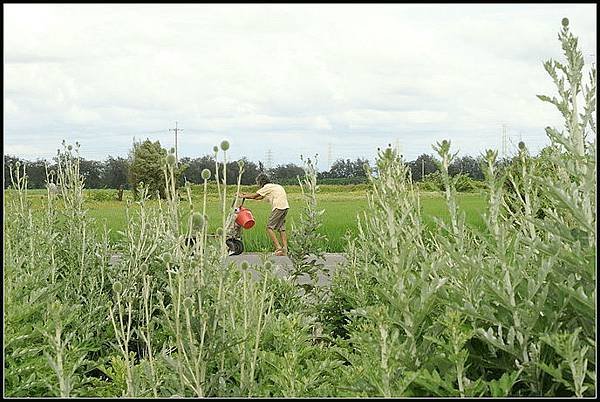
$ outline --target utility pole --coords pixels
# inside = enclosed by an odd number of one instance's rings
[[[332,158],[332,145],[330,142],[328,145],[328,172],[331,168]]]
[[[178,145],[177,138],[178,131],[183,131],[183,129],[178,129],[177,125],[178,123],[176,120],[176,127],[173,129],[169,129],[169,131],[174,131],[175,135],[175,152],[176,162],[178,166],[178,148],[177,143]]]
[[[424,173],[424,159],[422,159],[422,170],[421,174],[422,172],[421,180],[423,180],[425,174]]]

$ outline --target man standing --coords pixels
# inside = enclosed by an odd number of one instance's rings
[[[275,256],[283,256],[287,255],[287,237],[285,229],[285,221],[289,206],[285,189],[280,185],[272,183],[266,174],[262,173],[256,177],[256,184],[261,188],[255,193],[238,193],[239,197],[247,199],[265,200],[270,202],[272,210],[269,217],[266,230],[269,236],[276,247]],[[278,240],[275,231],[279,232],[281,239],[281,245]]]

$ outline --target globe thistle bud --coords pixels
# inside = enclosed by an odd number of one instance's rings
[[[190,297],[186,297],[183,302],[185,308],[188,309],[192,306],[193,302],[191,298]]]
[[[248,270],[249,266],[249,264],[246,260],[242,261],[241,265],[241,269],[245,271]]]
[[[202,179],[207,180],[209,179],[211,175],[211,171],[208,169],[206,168],[202,170],[201,175]]]
[[[175,148],[173,147],[171,147],[169,151],[169,153],[174,154],[175,152]]]
[[[174,166],[176,162],[176,159],[174,155],[173,154],[169,154],[166,158],[167,164],[171,165],[169,166]]]
[[[54,169],[53,168],[50,172],[50,176],[54,176],[56,173]]]
[[[227,140],[223,140],[220,145],[220,146],[223,151],[227,151],[229,149],[230,145],[228,141]]]
[[[521,140],[518,144],[518,148],[521,150],[524,150],[525,148],[525,143],[522,141]]]
[[[563,27],[567,27],[569,24],[569,22],[568,17],[567,19],[566,17],[562,19],[562,25]]]
[[[169,263],[172,261],[172,257],[170,253],[166,252],[168,253],[163,254],[162,258],[164,262],[168,264]]]
[[[202,228],[204,225],[204,218],[201,213],[197,212],[192,215],[192,224],[194,228]]]
[[[19,161],[18,160],[15,164],[15,167],[18,169],[20,166],[21,165]]]
[[[272,265],[273,266],[271,261],[266,261],[264,267],[266,268],[264,269],[270,270],[272,269]]]
[[[121,293],[123,289],[122,284],[120,281],[117,281],[113,283],[113,291],[118,294],[120,294]]]
[[[218,229],[217,227],[216,234],[216,235],[220,237],[221,236],[223,235],[223,230],[220,226]]]
[[[216,153],[218,153],[219,148],[217,148],[219,147],[215,145],[213,148],[213,151]]]
[[[70,152],[73,148],[72,145],[69,144],[67,147],[67,148]]]
[[[239,160],[238,162],[238,166],[241,170],[243,168],[245,164],[244,160]]]

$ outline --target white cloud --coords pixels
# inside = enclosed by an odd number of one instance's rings
[[[180,155],[194,156],[209,153],[220,137],[232,140],[232,155],[239,151],[253,160],[263,159],[266,149],[275,148],[281,161],[298,161],[298,154],[325,153],[327,144],[333,144],[334,157],[374,157],[376,148],[399,139],[408,158],[431,151],[431,144],[447,136],[465,153],[476,154],[487,147],[498,147],[501,124],[508,124],[511,133],[541,146],[545,141],[544,126],[561,125],[559,113],[537,99],[536,94],[555,92],[540,62],[545,59],[562,57],[556,36],[562,16],[568,16],[586,54],[593,53],[596,46],[595,6],[562,4],[534,5],[303,4],[273,5],[139,4],[135,5],[8,4],[4,13],[5,149],[30,157],[51,157],[63,138],[81,142],[83,156],[100,159],[110,155],[125,155],[133,136],[160,139],[164,146],[171,147],[174,120],[184,129],[180,138]],[[35,141],[37,147],[23,145]]]

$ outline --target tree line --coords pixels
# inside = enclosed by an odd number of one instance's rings
[[[88,160],[80,157],[80,173],[85,179],[86,188],[99,189],[103,188],[112,189],[130,189],[141,181],[162,181],[162,165],[167,154],[167,150],[163,148],[158,141],[145,140],[134,144],[127,158],[110,156],[105,161]],[[358,158],[354,160],[348,159],[339,159],[332,163],[328,171],[318,172],[318,178],[322,184],[359,184],[367,181],[365,166],[375,171],[367,159]],[[273,181],[283,184],[297,184],[297,177],[303,175],[303,168],[295,163],[280,164],[270,169],[266,169],[262,161],[254,162],[244,157],[244,173],[241,179],[242,185],[253,185],[259,173],[264,172],[269,174]],[[11,185],[9,168],[17,162],[26,164],[29,188],[44,188],[46,184],[46,169],[56,169],[56,157],[49,161],[42,159],[30,161],[10,155],[4,155],[4,189]],[[216,165],[214,155],[205,155],[196,158],[184,157],[179,160],[178,176],[181,183],[187,181],[197,184],[202,183],[201,173],[205,168],[211,171],[211,180],[214,182]],[[483,173],[481,168],[482,158],[467,156],[457,157],[449,167],[450,175],[462,174],[474,180],[483,180]],[[440,161],[431,154],[423,154],[408,163],[413,181],[422,181],[427,176],[439,171]],[[227,184],[236,184],[239,167],[238,160],[227,162]],[[219,170],[223,164],[219,161]]]

